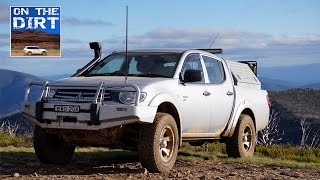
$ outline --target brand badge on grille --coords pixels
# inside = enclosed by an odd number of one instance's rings
[[[78,93],[76,98],[78,99],[82,99],[83,98],[83,94],[84,93],[80,92]]]

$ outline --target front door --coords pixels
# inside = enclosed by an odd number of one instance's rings
[[[209,97],[205,92],[206,86],[203,73],[202,74],[202,81],[197,82],[180,84],[180,90],[181,94],[180,101],[182,128],[182,133],[208,133],[210,129],[210,123],[211,115]],[[185,60],[181,73],[182,78],[184,73],[188,69],[200,70],[203,72],[202,64],[200,60],[200,54],[190,54]]]

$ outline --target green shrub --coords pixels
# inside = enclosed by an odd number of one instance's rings
[[[285,146],[276,145],[267,147],[263,146],[257,146],[256,153],[256,155],[264,157],[276,158],[280,159],[297,161],[298,162],[309,162],[320,163],[320,149],[318,148],[303,148],[291,146]]]
[[[21,147],[31,147],[32,145],[32,137],[30,136],[13,136],[6,133],[0,132],[0,147],[10,146]]]

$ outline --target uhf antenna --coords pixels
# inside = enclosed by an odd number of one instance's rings
[[[127,83],[127,80],[129,71],[129,67],[128,52],[128,6],[126,6],[126,42],[125,42],[126,44],[125,55],[126,71],[125,79],[125,83]]]
[[[209,50],[217,38],[219,34],[220,33],[218,33],[213,40],[209,48]]]

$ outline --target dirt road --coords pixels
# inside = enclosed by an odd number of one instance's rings
[[[182,161],[177,161],[177,162],[173,170],[168,174],[149,173],[146,169],[142,168],[140,164],[134,160],[129,160],[126,162],[114,162],[88,161],[80,158],[81,160],[74,159],[72,163],[66,166],[43,165],[34,157],[20,158],[19,162],[15,163],[8,160],[2,161],[0,167],[0,179],[14,179],[18,178],[27,179],[33,179],[37,178],[44,179],[122,179],[204,179],[320,179],[320,169],[292,169],[284,167],[276,166],[239,163],[232,163],[219,160],[214,161],[210,160]]]

